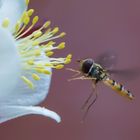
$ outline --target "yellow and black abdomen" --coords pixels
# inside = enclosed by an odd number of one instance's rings
[[[134,97],[132,93],[124,88],[123,85],[122,85],[119,83],[118,83],[115,81],[109,78],[105,78],[107,79],[103,80],[104,84],[108,86],[118,93],[120,95],[126,97],[131,100],[135,98]]]

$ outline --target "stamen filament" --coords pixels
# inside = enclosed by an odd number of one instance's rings
[[[52,74],[51,70],[47,70],[51,68],[57,69],[61,69],[65,66],[63,65],[71,62],[72,55],[71,54],[67,56],[64,58],[49,58],[54,54],[54,50],[59,49],[57,50],[64,49],[65,47],[65,42],[61,42],[60,44],[56,45],[56,42],[52,41],[58,38],[60,38],[66,35],[66,33],[64,32],[57,34],[59,31],[59,27],[56,27],[52,29],[49,27],[51,23],[51,21],[47,21],[38,29],[30,34],[26,36],[26,35],[35,25],[38,22],[39,18],[38,16],[34,16],[31,22],[31,17],[34,13],[34,9],[28,9],[30,10],[24,12],[22,16],[17,22],[14,29],[13,34],[15,38],[19,55],[21,58],[22,68],[25,73],[26,76],[21,76],[21,78],[26,85],[31,89],[35,88],[34,82],[32,81],[36,80],[35,84],[36,83],[42,79],[41,75],[46,76],[47,76]],[[4,25],[2,26],[7,28],[10,22],[8,19],[5,19],[2,24]],[[29,1],[30,0],[26,0],[26,4],[28,5]]]

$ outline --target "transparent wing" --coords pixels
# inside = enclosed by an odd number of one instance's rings
[[[96,60],[95,58],[95,62],[99,64],[104,68],[106,69],[110,69],[116,65],[118,57],[117,58],[117,53],[113,51],[110,51],[103,53],[99,56],[98,56]]]
[[[108,73],[116,77],[117,78],[122,79],[126,81],[128,80],[132,80],[136,79],[140,77],[140,67],[135,67],[124,69],[115,69],[116,63],[117,65],[118,57],[118,56],[116,52],[112,51],[107,51],[109,52],[106,52],[97,57],[97,59],[95,59],[95,62],[99,64],[106,70],[107,70]]]
[[[122,69],[115,69],[115,65],[116,65],[118,60],[118,56],[116,52],[112,51],[107,51],[109,52],[106,52],[102,54],[98,57],[97,58],[95,62],[99,64],[108,71],[108,73],[112,75],[112,74],[117,76],[119,78],[126,80],[133,80],[140,77],[140,67],[135,67],[124,69],[120,70]]]
[[[134,68],[124,69],[125,70],[112,69],[108,70],[109,74],[114,74],[118,76],[116,77],[121,77],[121,79],[128,80],[132,80],[136,79],[140,77],[140,67],[132,67]]]

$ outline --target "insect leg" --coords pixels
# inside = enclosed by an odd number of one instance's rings
[[[89,101],[93,95],[95,88],[95,81],[92,86],[93,90],[90,94],[87,99],[82,106],[82,109],[84,109]]]
[[[81,74],[80,72],[75,74],[71,77],[75,77]]]
[[[93,95],[93,91],[92,91],[85,102],[84,103],[81,108],[83,110],[84,110],[87,104]]]
[[[96,80],[96,78],[89,77],[81,76],[79,77],[73,78],[68,80],[68,81],[77,80]]]
[[[73,71],[71,72],[82,73],[80,71],[70,68],[66,68],[66,70]]]
[[[69,68],[66,68],[66,70],[67,70],[77,73],[72,76],[73,77],[77,76],[81,74],[81,72],[77,70]]]
[[[79,80],[83,80],[84,76],[81,76],[79,77],[68,79],[68,81]]]
[[[98,95],[96,91],[95,93],[95,97],[93,101],[91,102],[87,108],[86,112],[88,113],[88,112],[91,107],[96,101],[98,97]]]
[[[84,108],[87,104],[93,95],[93,93],[95,93],[95,97],[92,102],[88,105],[86,109],[86,112],[84,113],[83,119],[82,119],[84,121],[89,111],[89,110],[93,104],[95,103],[98,97],[97,90],[96,89],[95,81],[93,82],[92,87],[93,87],[93,90],[92,92],[86,101],[86,102],[85,101]],[[95,91],[95,92],[94,92]]]

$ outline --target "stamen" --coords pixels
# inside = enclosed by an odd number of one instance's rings
[[[50,51],[46,53],[46,56],[50,57],[51,56],[55,53],[52,51]]]
[[[49,75],[53,74],[49,71],[47,70],[46,70],[45,69],[43,73]]]
[[[20,32],[17,34],[18,37],[16,39],[18,39],[25,35],[27,33],[33,28],[33,26],[37,23],[39,18],[38,16],[35,16],[32,21],[32,25],[25,32],[20,35],[19,35],[24,29],[28,23],[29,23],[30,19],[29,17],[26,17],[24,20],[26,20],[24,21],[24,25],[23,28],[21,29]],[[19,35],[19,36],[18,35]]]
[[[57,69],[61,69],[65,66],[61,64],[60,64],[54,67]]]
[[[50,42],[46,44],[45,47],[51,47],[56,44],[54,41],[48,41]]]
[[[40,80],[40,78],[37,74],[33,73],[32,76],[34,80]]]
[[[32,16],[33,12],[34,14],[34,9],[31,9],[27,11],[28,15],[28,16]]]
[[[29,60],[26,62],[30,65],[34,65],[34,61],[33,60]]]
[[[45,74],[50,75],[51,75],[51,72],[45,69],[41,68],[35,68],[36,72]]]
[[[45,28],[47,28],[51,23],[51,21],[46,21],[44,25],[42,26]]]
[[[30,17],[27,15],[23,20],[23,24],[25,25],[29,25],[28,24],[30,21]]]
[[[40,68],[35,68],[36,72],[40,73],[44,73],[44,69]]]
[[[65,36],[66,34],[67,33],[63,32],[58,36],[61,38]]]
[[[21,23],[22,22],[18,21],[17,22],[15,26],[15,33],[13,34],[17,34],[18,30],[19,31]]]
[[[66,58],[67,59],[72,59],[72,54],[68,54]]]
[[[32,44],[32,46],[38,46],[39,44],[39,42],[38,41],[34,41]]]
[[[65,64],[69,64],[71,61],[71,59],[66,59],[65,62]]]
[[[52,30],[51,34],[52,32],[52,35],[54,35],[60,30],[58,29],[60,28],[56,27]]]
[[[23,22],[23,27],[21,28],[20,29],[17,33],[16,36],[17,37],[21,32],[22,34],[22,32],[30,21],[30,17],[29,17],[27,12],[25,11],[22,16],[21,19],[21,21],[19,21],[19,25],[20,23],[19,27]],[[18,38],[16,38],[16,39],[17,39]]]
[[[33,89],[34,87],[33,83],[27,78],[24,76],[22,76],[21,79],[27,84],[29,88]]]
[[[34,51],[35,56],[40,56],[41,54],[41,50],[39,49]]]
[[[2,23],[2,27],[7,28],[9,26],[10,22],[9,18],[5,18]]]
[[[46,21],[44,24],[39,30],[43,30],[41,29],[45,28],[43,29],[48,28],[49,25],[50,27],[51,21]]]
[[[29,36],[24,37],[35,25],[38,22],[39,18],[38,16],[33,17],[33,20],[32,18],[33,12],[34,14],[34,9],[28,9],[30,10],[24,12],[22,16],[17,22],[15,26],[14,32],[13,34],[15,38],[20,57],[21,57],[22,67],[29,77],[21,76],[21,78],[24,82],[29,88],[34,89],[35,87],[33,83],[30,79],[37,81],[41,80],[41,77],[44,73],[44,76],[50,75],[53,73],[47,69],[50,68],[61,69],[65,66],[63,65],[71,62],[72,55],[70,54],[65,58],[49,58],[54,54],[54,50],[59,49],[64,49],[65,47],[65,42],[62,42],[58,45],[56,45],[56,42],[52,41],[52,40],[63,37],[67,34],[64,32],[57,34],[59,31],[59,27],[52,28],[54,29],[49,28],[51,21],[46,21],[40,28],[28,35]],[[9,23],[8,19],[6,19],[2,22],[4,27],[8,27]],[[30,0],[24,0],[26,1],[26,5],[28,5],[29,1]]]
[[[57,48],[60,49],[64,49],[65,47],[65,42],[63,42],[59,44]]]
[[[46,63],[45,66],[49,67],[53,67],[53,65],[49,63]]]
[[[42,31],[38,30],[33,33],[34,37],[34,39],[38,38],[39,37],[43,34]]]
[[[25,0],[26,5],[28,6],[29,2],[29,0]]]

